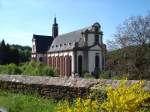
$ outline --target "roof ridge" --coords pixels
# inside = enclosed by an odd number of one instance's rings
[[[33,34],[33,36],[45,36],[49,37],[47,36],[51,37],[53,37],[49,35],[45,35]]]
[[[60,36],[62,36],[75,32],[83,31],[87,29],[91,28],[91,26],[87,27],[86,27],[76,30],[65,33],[62,34],[57,36],[56,38]]]

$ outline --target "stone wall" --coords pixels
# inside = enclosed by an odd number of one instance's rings
[[[79,96],[81,97],[86,96],[89,92],[89,90],[95,86],[99,86],[112,85],[113,87],[117,87],[119,83],[119,81],[117,80],[103,80],[89,79],[89,80],[81,78],[75,78],[69,77],[71,78],[50,77],[34,76],[16,75],[0,75],[0,89],[3,90],[10,90],[14,92],[31,93],[35,93],[42,96],[49,98],[59,99],[66,98],[75,98]],[[146,81],[145,86],[145,90],[146,90],[150,91],[150,81]],[[126,83],[129,85],[138,81],[133,80],[130,80]]]

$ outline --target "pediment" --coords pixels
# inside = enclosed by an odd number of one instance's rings
[[[90,47],[90,50],[101,50],[101,47],[99,45],[95,45],[95,46]]]

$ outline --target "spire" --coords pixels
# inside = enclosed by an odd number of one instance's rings
[[[53,38],[57,37],[58,35],[58,25],[56,19],[56,17],[54,17],[54,23],[52,27],[52,34]]]
[[[54,24],[57,24],[56,20],[56,16],[54,19]]]

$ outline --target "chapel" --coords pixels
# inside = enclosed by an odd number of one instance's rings
[[[40,61],[57,70],[61,77],[67,76],[68,77],[77,74],[81,77],[83,77],[84,73],[87,73],[96,74],[104,70],[105,68],[105,64],[106,46],[103,42],[103,33],[101,30],[101,25],[97,22],[88,27],[87,27],[77,30],[63,34],[59,35],[59,31],[58,24],[55,16],[54,21],[54,22],[52,26],[52,36],[48,36],[42,35],[33,34],[32,43],[32,54],[31,56],[33,60]]]

